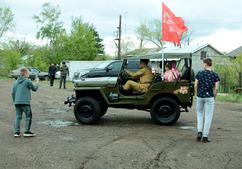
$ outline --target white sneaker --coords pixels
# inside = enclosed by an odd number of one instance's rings
[[[32,132],[28,131],[24,133],[24,136],[27,137],[34,137],[36,134]]]
[[[20,133],[19,132],[15,132],[14,137],[20,137]]]

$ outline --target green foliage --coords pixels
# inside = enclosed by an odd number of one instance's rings
[[[66,31],[62,28],[63,26],[63,22],[58,21],[59,18],[61,13],[59,5],[55,6],[53,6],[48,2],[49,3],[44,3],[42,6],[43,11],[38,15],[40,16],[35,15],[34,14],[33,19],[35,19],[37,26],[38,28],[39,26],[39,31],[37,32],[36,37],[37,39],[41,38],[42,39],[46,38],[51,42],[49,43],[53,44],[59,34],[60,34]]]
[[[17,68],[21,61],[21,56],[19,52],[15,50],[4,50],[0,52],[1,60],[3,64],[4,66],[5,64],[5,69],[9,71]]]
[[[121,47],[121,56],[123,56],[135,49],[136,45],[134,41],[133,42],[132,38],[128,37],[124,38],[126,39],[122,39],[121,44],[122,44]]]
[[[140,41],[140,49],[142,49],[144,44],[143,45],[144,41],[155,43],[154,44],[159,48],[161,48],[162,44],[162,21],[160,20],[150,20],[148,21],[140,21],[140,26],[136,29],[136,33],[137,37]]]
[[[95,59],[95,60],[100,61],[111,60],[115,59],[108,55],[102,54],[100,54],[102,55],[98,55]]]
[[[93,28],[91,28],[94,34],[95,39],[96,43],[95,47],[98,49],[98,54],[103,54],[105,53],[104,49],[105,51],[105,48],[103,44],[101,43],[103,40],[104,39],[100,38],[98,32]]]
[[[72,17],[72,27],[71,32],[69,35],[65,34],[60,34],[62,35],[57,39],[56,44],[58,44],[57,49],[57,60],[93,60],[97,56],[98,50],[96,47],[96,40],[94,35],[93,26],[88,23],[84,23],[81,17]]]
[[[140,43],[139,48],[142,49],[143,49],[144,45],[144,43],[146,36],[147,35],[149,31],[147,26],[144,22],[140,21],[141,22],[140,25],[135,31],[137,37],[140,41]]]
[[[23,41],[17,40],[10,40],[7,42],[1,44],[1,49],[4,49],[0,53],[0,61],[2,66],[5,71],[18,68],[20,63],[26,66],[36,67],[42,71],[47,71],[49,66],[51,62],[58,64],[64,60],[107,60],[111,57],[104,55],[104,45],[100,42],[104,41],[100,37],[93,24],[83,22],[82,17],[72,17],[72,23],[70,33],[66,33],[65,29],[63,29],[63,22],[59,21],[59,18],[61,14],[60,6],[54,6],[49,3],[44,3],[42,6],[42,12],[38,16],[34,14],[33,18],[35,21],[38,28],[38,31],[36,35],[37,39],[46,39],[48,42],[48,44],[43,46],[36,46],[24,40]],[[0,8],[0,38],[7,31],[14,27],[13,20],[14,15],[9,8]],[[27,59],[23,61],[21,57],[27,56]]]
[[[144,48],[144,46],[146,42],[150,42],[154,44],[159,48],[163,47],[161,46],[163,45],[161,44],[166,42],[162,42],[162,20],[160,19],[155,19],[153,20],[141,20],[140,23],[139,27],[136,28],[135,32],[137,37],[140,41],[140,49]],[[185,43],[188,42],[189,37],[192,35],[192,31],[188,30],[189,31],[184,32],[180,38],[181,43]],[[176,46],[176,43],[173,44]]]
[[[221,81],[220,82],[220,92],[231,92],[231,89],[234,90],[239,86],[239,72],[242,72],[242,54],[241,54],[235,58],[230,58],[230,61],[228,61],[220,59],[214,59],[214,61],[212,62],[216,63],[214,67],[214,69],[219,75]]]
[[[31,58],[30,63],[33,64],[28,66],[32,66],[37,68],[42,71],[47,71],[49,66],[51,62],[55,62],[56,61],[52,60],[51,49],[47,44],[46,46],[44,46],[38,49],[34,52],[32,57]],[[57,63],[59,63],[58,61]]]
[[[50,41],[47,54],[44,58],[49,61],[58,63],[64,60],[93,60],[97,55],[97,53],[102,54],[104,53],[104,46],[101,44],[102,40],[99,36],[98,32],[95,30],[94,26],[88,23],[84,23],[81,17],[72,17],[72,21],[71,30],[70,34],[67,34],[65,30],[62,28],[63,24],[62,22],[58,21],[58,19],[61,13],[59,6],[54,7],[50,3],[46,3],[42,5],[43,10],[39,16],[34,15],[33,17],[40,28],[35,37],[43,39],[46,38]]]
[[[2,47],[5,49],[10,49],[15,50],[20,53],[21,56],[23,57],[23,56],[31,54],[31,53],[33,50],[35,46],[31,43],[30,42],[26,42],[24,39],[23,41],[17,40],[11,40],[11,38],[8,42],[4,43],[2,43]]]
[[[14,21],[13,23],[14,15],[9,7],[0,7],[0,38],[2,37],[4,33],[10,30],[12,30],[15,28],[15,24]]]
[[[233,82],[238,85],[239,83],[239,72],[241,72],[242,74],[242,52],[241,54],[236,57],[236,58],[231,60],[231,65],[229,67],[229,71],[231,76],[234,80]]]

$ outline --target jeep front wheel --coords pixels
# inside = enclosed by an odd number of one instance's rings
[[[101,113],[100,117],[104,116],[106,113],[108,109],[108,106],[105,104],[100,104],[101,109]]]
[[[150,113],[152,118],[156,123],[165,125],[169,125],[174,123],[178,120],[180,115],[180,111],[178,103],[173,99],[169,97],[163,97],[155,100],[151,107]]]
[[[99,104],[96,99],[95,99],[91,97],[83,97],[79,99],[78,100],[75,104],[74,109],[74,113],[75,117],[80,123],[85,124],[95,124],[99,119],[101,115],[101,109]]]

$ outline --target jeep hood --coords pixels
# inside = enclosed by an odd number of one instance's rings
[[[98,77],[96,78],[84,78],[76,80],[74,80],[74,86],[77,87],[93,87],[110,86],[114,86],[117,82],[117,77]]]

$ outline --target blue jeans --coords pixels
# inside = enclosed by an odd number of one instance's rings
[[[212,121],[214,109],[214,105],[215,101],[214,102],[214,97],[205,98],[201,98],[197,97],[197,128],[198,132],[202,132],[203,130],[203,137],[207,137],[209,133]],[[204,128],[203,125],[203,118],[205,114]],[[204,109],[205,107],[205,111],[204,113]]]
[[[60,89],[62,86],[62,82],[63,80],[63,85],[65,89],[66,87],[66,76],[61,76],[60,79]]]
[[[31,126],[32,120],[32,113],[30,105],[17,105],[15,106],[16,112],[15,127],[15,129],[14,127],[15,132],[20,132],[20,125],[22,118],[22,113],[24,112],[26,116],[25,123],[25,132],[29,131]]]

